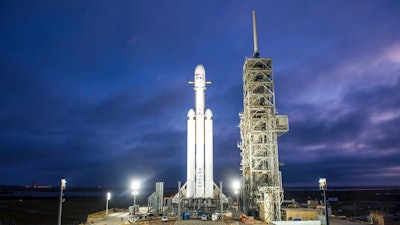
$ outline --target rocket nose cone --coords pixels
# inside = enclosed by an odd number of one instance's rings
[[[196,66],[195,71],[195,75],[205,75],[205,69],[203,65],[200,64]]]
[[[195,114],[194,110],[192,109],[191,108],[188,112],[187,116],[189,117],[193,117]]]

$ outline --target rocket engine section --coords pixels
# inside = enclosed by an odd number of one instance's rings
[[[194,76],[194,81],[189,82],[189,84],[194,84],[195,98],[195,110],[190,109],[187,116],[187,179],[186,196],[189,198],[213,198],[213,137],[213,116],[210,109],[205,110],[205,96],[206,84],[211,84],[211,82],[207,82],[205,78],[205,70],[203,65],[196,65]]]

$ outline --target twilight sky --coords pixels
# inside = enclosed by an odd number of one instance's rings
[[[246,57],[252,57],[253,48],[251,11],[256,9],[260,56],[273,58],[276,104],[279,114],[288,115],[290,131],[278,139],[283,186],[318,186],[319,177],[326,177],[330,186],[351,185],[400,185],[400,1],[349,0],[327,1],[241,1],[237,0],[167,1],[128,0],[124,1],[8,1],[0,2],[0,184],[30,185],[34,179],[41,185],[58,185],[60,178],[66,178],[70,186],[127,186],[132,179],[139,179],[153,188],[155,181],[164,181],[168,187],[176,187],[178,181],[186,181],[186,116],[189,109],[194,107],[194,87],[187,82],[192,80],[195,66],[202,63],[205,67],[207,79],[213,82],[206,91],[206,107],[212,109],[214,116],[214,180],[229,185],[233,179],[240,177],[239,164],[241,160],[237,143],[240,139],[238,113],[243,110],[242,67]]]

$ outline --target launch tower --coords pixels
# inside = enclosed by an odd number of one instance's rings
[[[247,58],[243,66],[243,112],[239,114],[240,118],[240,130],[241,140],[238,144],[242,156],[241,166],[243,189],[243,211],[247,215],[259,216],[263,221],[268,222],[280,220],[281,216],[281,204],[283,200],[283,193],[281,173],[279,169],[278,148],[277,137],[288,131],[288,117],[285,115],[278,115],[275,105],[275,101],[274,84],[272,62],[272,58],[260,58],[258,50],[255,10],[253,12],[254,54],[252,58]]]

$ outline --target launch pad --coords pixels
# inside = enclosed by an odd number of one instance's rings
[[[247,58],[243,66],[243,110],[240,114],[240,133],[241,139],[238,145],[242,159],[241,164],[242,181],[241,190],[241,206],[245,215],[257,217],[268,223],[281,220],[281,205],[283,201],[283,192],[281,172],[279,168],[278,144],[277,138],[290,130],[287,115],[279,115],[275,105],[274,77],[273,75],[272,58],[260,58],[258,47],[255,10],[253,12],[254,54],[252,58]],[[179,181],[178,193],[172,198],[172,207],[178,209],[178,215],[182,215],[180,211],[189,212],[217,212],[219,208],[222,216],[224,208],[230,207],[230,200],[222,193],[222,181],[219,187],[213,182],[213,115],[210,109],[205,110],[205,96],[206,84],[212,84],[206,80],[204,65],[197,65],[195,69],[194,80],[188,84],[194,84],[195,96],[195,110],[190,109],[187,115],[187,180],[182,187]]]
[[[173,208],[178,208],[178,214],[181,214],[180,210],[186,213],[189,212],[203,212],[209,214],[218,212],[223,213],[223,209],[229,208],[229,204],[230,202],[228,198],[222,193],[222,181],[219,188],[214,183],[213,197],[209,198],[203,198],[187,197],[186,184],[179,188],[179,192],[172,198]],[[180,187],[180,182],[179,185]]]

